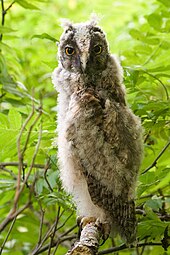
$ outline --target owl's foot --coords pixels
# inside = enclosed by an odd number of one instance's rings
[[[95,225],[99,230],[101,234],[103,241],[101,245],[103,245],[106,240],[108,239],[110,232],[110,224],[107,222],[101,223],[100,219],[96,219],[95,217],[78,217],[77,220],[77,224],[79,228],[78,238],[79,237],[80,239],[81,232],[82,230],[87,224],[94,223]]]

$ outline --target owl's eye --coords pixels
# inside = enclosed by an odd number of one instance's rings
[[[65,49],[65,53],[69,56],[73,55],[75,52],[75,50],[71,47],[66,47]]]
[[[102,46],[101,45],[97,45],[93,47],[95,48],[93,49],[95,54],[97,55],[101,54],[102,50]]]

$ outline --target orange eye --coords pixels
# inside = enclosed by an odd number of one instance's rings
[[[71,47],[66,47],[65,49],[65,53],[69,56],[73,55],[75,52],[75,50]]]
[[[94,46],[94,52],[96,55],[101,54],[102,50],[102,46],[101,45],[98,45]]]

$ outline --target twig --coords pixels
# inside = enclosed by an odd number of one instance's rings
[[[49,249],[50,245],[50,244],[49,244],[42,246],[44,243],[48,238],[50,236],[53,229],[55,225],[55,222],[50,228],[46,234],[45,235],[38,247],[37,247],[29,254],[32,255],[36,255],[41,253]],[[51,247],[52,249],[53,247],[58,245],[63,242],[68,240],[72,240],[78,237],[76,236],[78,235],[75,235],[67,237],[68,234],[74,230],[77,226],[77,224],[75,225],[58,237],[57,240],[53,241],[52,245],[51,243]],[[57,228],[56,232],[58,230]]]
[[[47,176],[47,172],[50,166],[50,159],[51,161],[50,157],[45,165],[44,170],[44,178],[51,192],[53,192],[53,190],[48,180]]]
[[[43,225],[45,212],[42,208],[41,204],[40,203],[41,213],[40,227],[39,230],[39,236],[37,246],[37,248],[40,243],[41,243],[42,239],[42,235]]]
[[[98,255],[110,254],[121,250],[129,249],[129,246],[125,245],[127,244],[122,244],[122,245],[115,247],[114,247],[101,251],[98,252]],[[141,243],[137,244],[137,247],[150,246],[162,246],[162,243],[155,243],[150,242],[146,243]],[[135,246],[131,245],[130,248],[135,248]]]
[[[14,0],[6,9],[5,12],[7,13],[8,10],[12,7],[15,2]]]
[[[15,181],[17,178],[17,176],[10,170],[5,167],[0,166],[0,169],[5,172],[10,174],[11,176],[11,178],[12,176]]]
[[[35,159],[37,155],[40,144],[42,133],[42,125],[40,125],[40,128],[38,140],[34,153],[30,167],[29,171],[23,183],[22,187],[20,187],[21,177],[19,174],[21,175],[22,162],[22,154],[19,143],[20,140],[23,132],[33,113],[33,110],[31,114],[29,116],[22,127],[22,128],[19,135],[18,142],[18,151],[19,157],[18,155],[20,162],[18,168],[19,168],[19,172],[17,182],[17,187],[15,195],[13,208],[11,210],[5,220],[1,223],[0,228],[0,232],[16,217],[30,205],[31,199],[31,194],[34,193],[30,191],[30,198],[27,204],[20,209],[17,210],[17,206],[19,198],[21,194],[24,189],[25,185],[27,182],[33,168],[34,162],[35,164]],[[40,113],[39,114],[40,116]]]
[[[20,194],[21,194],[24,188],[26,183],[27,183],[29,177],[32,171],[35,160],[38,152],[41,140],[42,134],[42,124],[40,124],[40,127],[38,140],[33,156],[29,171],[28,172],[21,188],[20,189]],[[40,118],[40,113],[39,116]]]
[[[23,157],[29,141],[30,135],[30,129],[31,131],[34,125],[35,127],[35,125],[39,119],[42,113],[42,111],[40,111],[33,123],[30,127],[26,141],[23,149],[21,153],[20,146],[20,142],[21,136],[24,130],[22,127],[22,129],[19,136],[18,143],[18,149],[19,167],[18,165],[19,170],[17,186],[17,188],[14,201],[14,205],[13,209],[15,212],[20,195],[22,192],[27,182],[33,168],[34,162],[35,164],[35,159],[37,155],[40,144],[42,133],[42,126],[40,123],[40,130],[39,135],[38,142],[36,146],[35,151],[33,156],[32,161],[30,165],[30,168],[27,174],[23,183],[22,187],[20,189],[20,185],[19,181],[21,181],[21,171],[23,167]],[[34,109],[33,107],[32,114],[34,113]],[[27,123],[28,125],[30,118]],[[19,176],[20,173],[20,178]],[[30,115],[31,117],[31,114]],[[25,126],[26,128],[26,125]]]
[[[77,226],[77,224],[75,225],[61,235],[60,238],[63,237],[67,235],[74,230]]]
[[[30,203],[30,201],[28,201],[23,207],[19,209],[13,214],[10,213],[0,225],[0,234],[8,224],[15,218],[20,214],[27,208],[29,207]]]
[[[4,169],[3,168],[3,167],[10,166],[17,166],[18,167],[19,166],[19,162],[0,162],[0,168]],[[36,162],[33,166],[34,168],[38,168],[43,169],[45,168],[45,165],[43,164],[38,164]],[[23,167],[27,168],[28,167],[30,166],[28,164],[23,162]]]
[[[19,192],[20,188],[21,178],[21,173],[23,166],[23,160],[24,152],[26,151],[21,151],[21,138],[24,131],[27,125],[33,116],[34,114],[34,103],[32,109],[31,113],[30,113],[22,127],[17,140],[18,159],[19,160],[18,169],[18,173],[17,184],[14,200],[14,205],[11,212],[10,212],[11,214],[15,212],[17,208],[18,201],[20,194],[20,190]]]
[[[73,236],[68,236],[64,237],[61,239],[59,239],[55,240],[53,244],[52,243],[52,248],[55,247],[55,246],[60,244],[66,241],[70,241],[78,237],[76,236],[78,235],[71,235]],[[35,253],[31,253],[28,255],[37,255],[43,253],[43,252],[48,250],[49,248],[49,244],[44,245],[41,249],[40,249],[34,252]]]
[[[1,25],[4,26],[5,20],[5,14],[6,14],[4,6],[4,1],[2,0],[1,1],[2,15]],[[0,40],[2,40],[3,34],[0,35]]]
[[[5,10],[4,4],[4,0],[1,0],[1,4],[2,14],[1,25],[4,26],[5,22],[5,16],[7,13],[7,12],[12,6],[15,2],[14,0]],[[0,41],[2,41],[3,34],[1,32],[0,37]]]
[[[40,254],[38,253],[44,243],[49,237],[50,236],[53,229],[55,225],[55,222],[49,229],[45,235],[42,239],[38,246],[35,247],[31,253],[31,255]]]
[[[143,246],[141,252],[141,254],[139,255],[143,255],[144,251],[146,246]],[[146,245],[147,241],[148,238],[145,239],[145,243]]]
[[[149,170],[155,166],[156,166],[157,162],[159,159],[163,154],[169,146],[170,145],[170,141],[169,141],[158,155],[151,165],[141,173],[142,175],[149,171]]]
[[[7,241],[9,237],[9,235],[10,235],[16,220],[16,217],[15,217],[12,222],[7,234],[5,239],[4,240],[4,241],[0,249],[0,254],[2,254],[2,252]]]
[[[162,86],[164,88],[167,100],[169,100],[169,94],[167,89],[165,85],[159,78],[145,70],[146,69],[142,69],[143,72],[149,76],[150,76],[159,82]]]
[[[66,220],[63,222],[63,224],[59,226],[57,229],[57,231],[66,225],[64,226],[66,223],[71,217],[73,215],[73,212],[66,218]],[[75,226],[73,226],[73,230],[75,228]],[[68,234],[67,232],[65,234],[67,233]],[[63,211],[64,212],[64,211]],[[61,216],[60,216],[61,217]],[[76,225],[77,226],[77,225]]]
[[[150,61],[155,55],[160,48],[162,44],[162,41],[158,46],[152,53],[144,63],[143,66],[150,62]]]
[[[52,244],[54,239],[54,238],[57,228],[58,223],[59,221],[60,209],[61,209],[59,205],[57,215],[54,225],[53,233],[51,235],[50,246],[49,244],[48,255],[52,254],[51,253]]]

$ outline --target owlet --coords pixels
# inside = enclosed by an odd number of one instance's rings
[[[103,223],[108,221],[111,225],[113,230],[119,233],[126,242],[130,243],[135,240],[136,232],[136,223],[134,199],[136,182],[142,156],[142,130],[139,118],[132,113],[125,100],[125,91],[122,81],[122,69],[116,58],[110,54],[105,34],[94,20],[84,23],[74,24],[67,22],[64,27],[64,31],[60,38],[58,55],[59,63],[53,74],[53,82],[58,93],[58,156],[62,183],[67,192],[71,194],[76,205],[78,215],[97,218]]]

